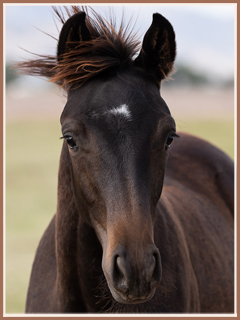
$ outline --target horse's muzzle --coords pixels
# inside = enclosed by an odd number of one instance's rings
[[[159,252],[155,245],[152,244],[146,249],[139,252],[129,252],[122,247],[117,248],[112,254],[110,270],[104,272],[107,279],[109,288],[115,300],[120,303],[131,304],[136,304],[146,302],[152,298],[159,283],[161,278],[161,264]]]

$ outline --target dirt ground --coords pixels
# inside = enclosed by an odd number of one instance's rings
[[[163,88],[161,91],[161,95],[168,105],[174,118],[189,119],[233,119],[234,115],[234,93],[233,89],[215,89],[201,88],[197,89],[185,88]],[[49,90],[27,91],[11,88],[7,89],[5,101],[6,121],[26,120],[35,118],[40,119],[45,118],[59,118],[66,101],[66,94],[57,87]]]

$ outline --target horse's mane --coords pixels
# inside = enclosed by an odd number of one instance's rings
[[[114,68],[117,68],[130,62],[135,54],[139,51],[139,42],[136,38],[131,29],[129,23],[125,27],[124,23],[123,14],[120,26],[118,32],[116,29],[116,21],[111,14],[108,22],[100,15],[90,8],[93,17],[89,16],[87,7],[71,6],[70,8],[65,6],[64,11],[60,8],[53,7],[54,13],[63,25],[67,19],[64,16],[70,17],[76,13],[83,11],[86,13],[86,24],[92,37],[91,41],[83,41],[78,43],[75,48],[62,55],[60,62],[58,62],[57,55],[42,55],[34,54],[36,58],[17,63],[17,67],[23,74],[41,76],[48,78],[52,82],[56,83],[61,86],[68,89],[77,84],[81,85],[88,80],[104,71],[108,71]]]

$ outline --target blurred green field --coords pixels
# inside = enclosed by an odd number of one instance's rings
[[[57,183],[57,176],[60,151],[62,143],[59,138],[61,135],[59,121],[43,121],[21,122],[9,123],[6,127],[6,313],[23,313],[25,302],[27,289],[34,253],[40,238],[56,209]]]
[[[20,121],[10,122],[6,124],[6,232],[6,275],[5,280],[6,296],[6,313],[24,313],[25,303],[27,290],[31,268],[36,248],[41,236],[51,219],[56,209],[57,189],[57,176],[60,151],[62,142],[59,138],[61,134],[59,120],[54,121],[52,120],[46,121]],[[225,120],[212,121],[195,120],[193,121],[188,120],[177,122],[177,126],[180,131],[186,131],[200,136],[218,146],[226,152],[230,157],[234,158],[234,125],[233,120]]]

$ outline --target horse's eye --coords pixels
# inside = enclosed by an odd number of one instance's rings
[[[74,139],[72,139],[74,138],[70,136],[66,136],[65,139],[71,150],[72,149],[76,147],[76,143]]]
[[[167,141],[166,142],[165,149],[168,150],[166,149],[170,148],[170,146],[172,143],[174,139],[174,135],[172,133],[170,136],[169,134]]]

